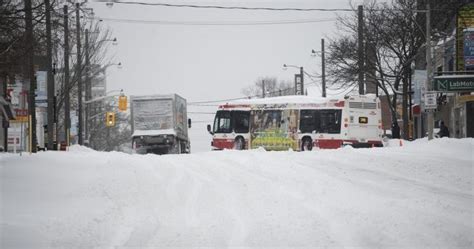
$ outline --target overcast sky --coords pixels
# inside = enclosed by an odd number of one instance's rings
[[[336,12],[256,11],[180,8],[115,4],[111,8],[100,2],[92,2],[88,5],[94,9],[96,17],[155,21],[231,23],[267,22],[295,20],[322,20],[322,22],[295,24],[234,26],[230,25],[207,26],[185,25],[175,25],[115,22],[104,20],[104,24],[112,29],[113,35],[119,40],[118,45],[110,47],[110,55],[114,55],[115,61],[123,64],[121,70],[111,66],[108,71],[108,89],[123,89],[129,95],[178,93],[190,102],[231,98],[242,96],[241,89],[251,84],[260,76],[275,76],[282,80],[293,80],[297,69],[283,70],[282,64],[291,64],[304,67],[309,73],[320,72],[320,57],[311,57],[311,49],[320,50],[320,40],[338,34],[335,25]],[[227,0],[205,1],[160,1],[142,0],[150,2],[189,3],[200,5],[211,4],[215,5],[281,8],[285,7],[302,8],[350,8],[350,0],[275,0],[233,1]],[[353,4],[361,1],[352,1]]]

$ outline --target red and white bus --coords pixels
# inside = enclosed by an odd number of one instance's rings
[[[245,100],[220,105],[216,114],[213,127],[208,125],[208,130],[213,136],[212,144],[213,149],[235,149],[239,150],[262,147],[268,150],[311,150],[315,148],[339,148],[346,145],[357,147],[367,147],[382,146],[382,128],[380,100],[373,95],[361,95],[359,96],[348,96],[338,99],[318,98],[306,96],[292,96]]]

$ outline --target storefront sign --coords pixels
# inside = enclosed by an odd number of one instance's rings
[[[442,76],[434,77],[434,90],[438,91],[449,92],[457,92],[470,91],[474,91],[474,75],[457,75],[453,76],[449,75],[450,76]]]

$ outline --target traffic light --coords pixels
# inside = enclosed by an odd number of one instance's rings
[[[107,112],[106,115],[106,125],[107,127],[111,127],[115,125],[115,113],[113,112]]]
[[[122,95],[120,96],[119,97],[119,105],[118,107],[120,111],[126,111],[127,109],[127,96]]]

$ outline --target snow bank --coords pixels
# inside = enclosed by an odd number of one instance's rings
[[[405,143],[402,147],[359,149],[320,150],[308,152],[223,151],[183,155],[131,155],[115,152],[95,152],[72,146],[70,152],[50,152],[19,156],[10,154],[0,154],[1,185],[0,248],[108,248],[228,247],[387,248],[472,248],[474,227],[473,216],[473,157],[474,139],[444,139],[423,140]]]

